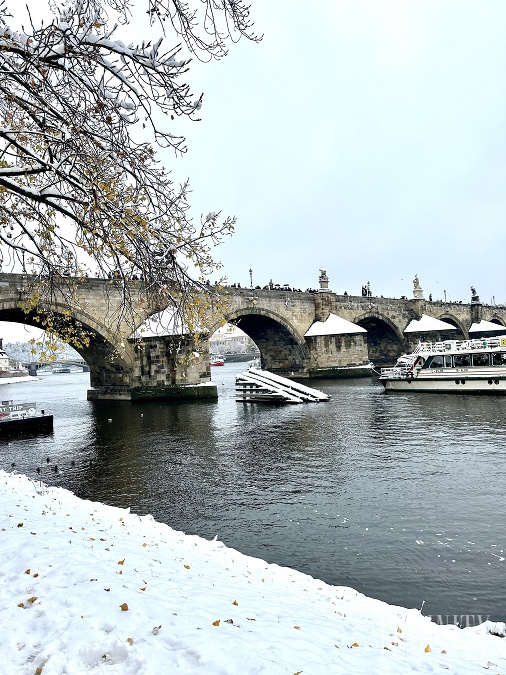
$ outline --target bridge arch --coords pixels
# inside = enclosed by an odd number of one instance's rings
[[[465,327],[461,321],[456,318],[453,314],[446,312],[435,318],[451,324],[457,329],[457,333],[455,337],[462,339],[468,339],[469,337],[468,328]]]
[[[394,363],[400,355],[406,348],[406,344],[404,336],[399,327],[388,317],[378,312],[367,312],[354,319],[354,322],[367,330],[367,341],[370,360],[376,365],[380,366]]]
[[[131,345],[124,343],[124,348],[119,344],[114,344],[108,337],[107,328],[83,311],[74,311],[72,315],[72,321],[80,324],[90,337],[89,344],[78,347],[74,347],[90,367],[90,383],[92,387],[99,387],[104,385],[123,386],[129,384],[131,368]],[[26,314],[15,299],[3,301],[0,306],[0,321],[13,322],[43,329],[33,313]],[[55,302],[53,312],[62,315],[68,308]]]
[[[501,327],[505,327],[505,324],[499,317],[495,316],[494,316],[490,319],[489,320],[490,322],[496,324]]]
[[[227,321],[241,329],[254,341],[261,353],[262,368],[279,373],[296,373],[305,371],[309,357],[308,348],[303,336],[297,331],[295,327],[282,316],[271,310],[256,306],[247,308],[237,309],[228,313],[225,317]]]

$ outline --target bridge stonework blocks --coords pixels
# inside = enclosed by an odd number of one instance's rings
[[[312,378],[353,377],[355,368],[370,362],[366,334],[356,335],[326,335],[307,338],[309,345],[310,360],[307,370],[307,375]]]
[[[222,316],[211,317],[207,333],[212,334],[224,319],[236,324],[252,338],[260,349],[263,368],[297,378],[351,376],[354,367],[373,361],[378,367],[394,362],[401,353],[411,351],[420,338],[439,339],[437,335],[403,334],[410,321],[427,314],[455,325],[457,337],[466,338],[471,324],[483,319],[497,323],[499,329],[506,324],[506,307],[489,307],[475,301],[467,304],[426,301],[422,298],[402,299],[338,295],[326,289],[311,294],[287,290],[249,289],[229,287],[221,290],[210,289],[210,293],[218,293],[225,308]],[[101,279],[89,279],[79,284],[79,301],[71,315],[89,331],[91,344],[78,350],[90,368],[90,399],[122,399],[129,400],[216,397],[218,389],[212,384],[207,340],[201,340],[198,350],[190,337],[157,336],[144,339],[141,350],[130,337],[132,326],[125,322],[112,324],[119,312],[121,296],[113,281]],[[29,281],[25,275],[0,274],[0,320],[37,325],[33,316],[23,314],[23,300]],[[364,328],[368,332],[348,335],[327,335],[305,338],[305,334],[315,321],[325,321],[333,313]],[[152,313],[142,298],[142,282],[131,282],[135,326],[141,325]],[[56,301],[54,310],[64,312],[68,308]]]

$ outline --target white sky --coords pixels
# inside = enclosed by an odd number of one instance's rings
[[[265,34],[260,45],[244,41],[230,47],[230,54],[222,61],[202,65],[195,61],[187,76],[195,95],[204,92],[201,122],[190,124],[166,119],[173,132],[187,134],[188,155],[175,161],[172,152],[159,155],[177,182],[190,176],[194,216],[214,210],[238,216],[236,234],[215,251],[229,281],[249,285],[249,269],[253,269],[253,283],[263,285],[269,281],[305,288],[318,286],[318,268],[326,268],[332,291],[360,294],[362,284],[370,281],[373,295],[411,297],[415,272],[427,297],[468,300],[472,283],[484,302],[506,302],[503,268],[506,206],[505,116],[506,108],[506,4],[501,0],[480,3],[464,0],[320,0],[317,11],[301,0],[252,0],[251,9],[257,32]]]
[[[506,4],[502,1],[412,0],[327,0],[319,3],[317,11],[301,0],[252,0],[251,7],[258,31],[266,35],[259,45],[243,42],[232,47],[226,60],[193,70],[193,90],[204,91],[203,121],[191,127],[188,134],[189,153],[181,163],[191,179],[197,213],[213,209],[238,216],[237,234],[216,252],[231,283],[249,284],[249,269],[253,268],[253,282],[263,285],[269,280],[302,287],[317,286],[318,267],[326,268],[333,291],[360,294],[362,284],[370,280],[373,294],[389,296],[411,295],[413,274],[417,273],[426,296],[470,300],[470,284],[475,285],[483,301],[506,301],[503,271],[506,204],[505,182],[506,42]]]

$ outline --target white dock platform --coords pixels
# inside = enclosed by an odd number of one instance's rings
[[[247,402],[298,403],[328,401],[330,396],[319,391],[270,372],[253,368],[236,376],[236,400]]]

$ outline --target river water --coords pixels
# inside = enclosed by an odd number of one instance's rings
[[[217,403],[98,403],[86,401],[89,374],[49,374],[32,383],[0,384],[1,400],[33,401],[56,417],[53,436],[0,441],[0,468],[17,471],[69,489],[82,497],[148,514],[178,530],[220,540],[246,554],[301,570],[332,584],[351,586],[367,595],[404,606],[421,608],[435,620],[472,625],[488,618],[506,621],[506,523],[504,498],[506,483],[506,398],[411,393],[386,395],[374,378],[313,383],[332,397],[329,403],[279,406],[237,403],[234,397],[234,376],[245,369],[246,363],[231,363],[212,371],[221,395]]]

